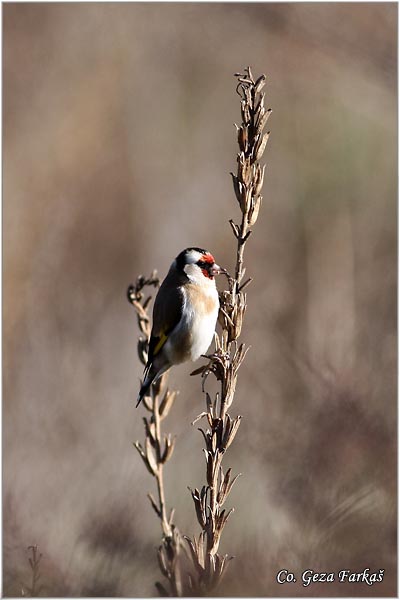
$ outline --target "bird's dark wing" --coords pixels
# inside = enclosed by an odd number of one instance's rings
[[[181,288],[170,275],[164,281],[157,295],[153,310],[153,325],[149,344],[148,365],[150,365],[161,350],[167,340],[169,335],[179,323],[182,317],[184,302],[184,294]]]

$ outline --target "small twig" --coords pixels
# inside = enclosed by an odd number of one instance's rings
[[[31,586],[23,586],[21,591],[23,596],[37,597],[40,593],[42,589],[42,586],[37,587],[39,580],[41,576],[39,570],[39,566],[42,558],[42,554],[38,550],[38,545],[32,545],[27,547],[29,552],[30,550],[31,555],[28,559],[29,564],[31,569]]]

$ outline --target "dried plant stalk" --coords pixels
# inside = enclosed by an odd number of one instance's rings
[[[23,596],[38,597],[42,590],[42,586],[38,584],[41,577],[40,572],[40,563],[43,555],[39,551],[37,545],[32,545],[28,547],[28,551],[30,551],[31,555],[28,559],[31,571],[31,586],[22,586],[21,595]]]
[[[220,555],[218,551],[222,532],[233,509],[226,511],[223,506],[238,476],[232,478],[230,469],[224,474],[222,467],[223,456],[234,439],[240,424],[241,416],[231,418],[227,411],[232,405],[236,388],[238,370],[248,350],[243,343],[238,344],[246,305],[246,295],[243,291],[251,279],[244,281],[245,269],[243,264],[244,248],[252,232],[251,227],[256,223],[262,201],[261,190],[263,184],[265,167],[259,164],[270,134],[263,131],[271,111],[264,108],[264,94],[262,90],[267,79],[263,74],[255,81],[249,66],[244,75],[236,74],[238,80],[237,91],[241,99],[242,124],[237,129],[239,149],[237,156],[237,173],[232,175],[234,191],[241,211],[241,224],[229,221],[237,243],[235,274],[228,277],[229,290],[220,293],[220,312],[219,321],[222,328],[221,337],[216,336],[216,351],[208,356],[209,362],[191,375],[201,374],[203,379],[203,392],[206,379],[211,372],[221,384],[221,391],[212,399],[206,391],[206,410],[198,419],[206,417],[209,429],[200,429],[205,441],[206,473],[207,484],[191,491],[201,532],[198,538],[187,538],[194,570],[190,581],[193,594],[209,593],[220,583],[229,559],[228,555]]]
[[[167,589],[161,582],[156,582],[156,586],[161,596],[182,596],[182,581],[179,557],[183,539],[173,521],[174,509],[167,516],[164,482],[164,466],[171,457],[174,449],[175,439],[169,434],[162,434],[161,423],[168,415],[178,392],[167,389],[163,392],[166,376],[165,374],[152,386],[148,394],[143,399],[143,403],[150,416],[143,418],[145,431],[145,441],[143,446],[138,440],[134,444],[150,474],[156,478],[157,500],[149,492],[148,497],[152,507],[160,521],[162,532],[162,541],[158,549],[158,559],[161,572],[166,578],[168,582]],[[147,363],[148,346],[151,330],[150,319],[148,311],[151,296],[145,298],[144,289],[150,286],[159,287],[159,281],[154,271],[149,278],[139,276],[134,285],[129,286],[127,294],[129,301],[136,311],[139,329],[143,336],[138,339],[138,355],[143,365]]]

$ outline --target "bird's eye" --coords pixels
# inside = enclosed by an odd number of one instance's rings
[[[211,268],[212,264],[208,262],[200,260],[197,263],[198,266],[203,269],[207,269]]]

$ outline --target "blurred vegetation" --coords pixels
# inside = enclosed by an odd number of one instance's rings
[[[239,378],[235,408],[244,418],[229,460],[235,471],[244,474],[231,494],[236,510],[225,532],[224,545],[236,558],[220,594],[238,596],[319,595],[346,596],[396,596],[396,405],[397,151],[397,4],[389,3],[128,4],[8,3],[3,6],[3,190],[4,290],[3,307],[3,492],[4,594],[20,596],[26,576],[26,547],[36,543],[40,547],[42,596],[151,596],[157,567],[155,553],[159,533],[145,494],[150,484],[131,443],[142,431],[141,413],[133,408],[142,367],[136,357],[136,323],[125,297],[126,284],[155,267],[163,277],[173,257],[189,244],[211,249],[219,264],[231,269],[235,254],[228,218],[238,216],[229,173],[235,166],[236,141],[233,123],[240,120],[233,73],[249,64],[268,75],[267,105],[272,107],[263,208],[247,257],[248,275],[252,276],[243,339],[252,346]],[[199,385],[188,377],[191,364],[174,369],[170,380],[182,390],[171,417],[178,439],[165,484],[181,530],[191,535],[197,529],[188,487],[202,479],[201,440],[190,423],[203,407]],[[383,583],[369,587],[359,584],[277,585],[276,571],[359,569],[386,569]]]

